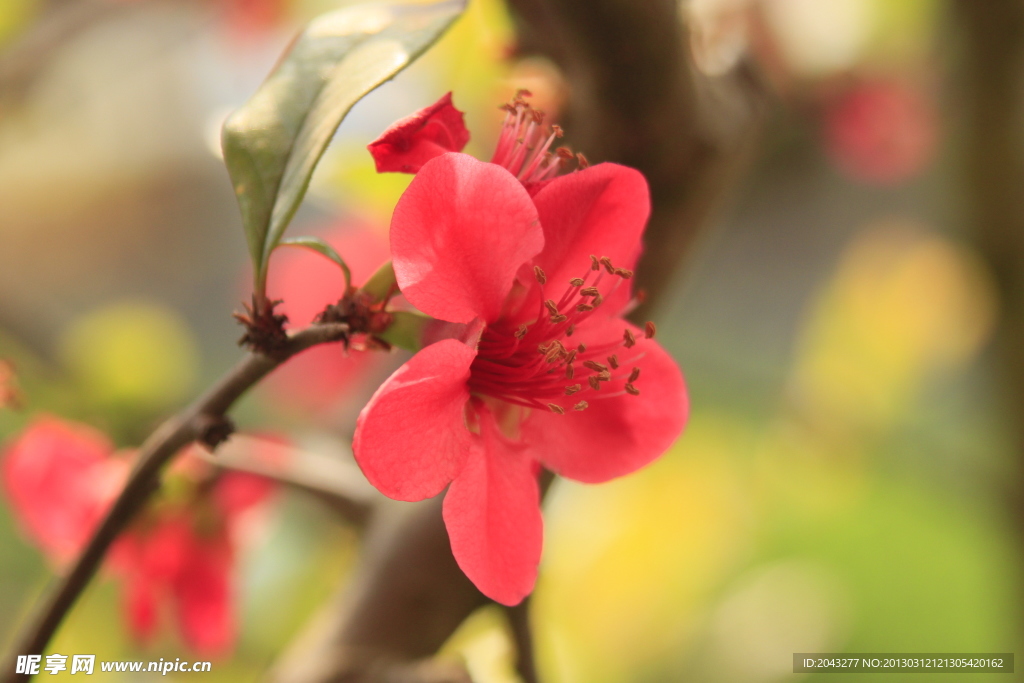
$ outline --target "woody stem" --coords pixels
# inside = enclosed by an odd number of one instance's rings
[[[226,423],[225,414],[243,394],[289,358],[313,346],[344,340],[350,328],[346,323],[316,324],[290,335],[284,347],[272,355],[253,352],[247,355],[204,394],[178,414],[165,421],[142,445],[134,468],[113,505],[68,573],[57,580],[38,604],[35,612],[14,640],[12,647],[0,668],[0,683],[14,683],[27,680],[30,675],[16,673],[15,660],[18,655],[41,653],[81,593],[95,574],[110,546],[159,487],[159,475],[164,467],[183,447],[196,440],[207,440]]]

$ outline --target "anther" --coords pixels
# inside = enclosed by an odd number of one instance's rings
[[[624,388],[627,393],[634,396],[639,396],[640,392],[635,386],[630,383],[627,383]]]
[[[588,381],[590,385],[590,387],[596,391],[600,389],[600,382],[597,376],[593,375],[588,377]]]
[[[607,358],[609,366],[613,369],[618,369],[619,365],[617,355],[613,354]]]
[[[577,411],[582,411],[589,407],[589,403],[584,400],[574,405],[573,409]]]
[[[606,271],[610,274],[615,274],[616,269],[613,265],[609,257],[605,256],[599,259],[600,263],[605,267]]]
[[[579,384],[576,384],[565,387],[565,395],[571,395],[581,390],[582,386]]]
[[[557,324],[565,321],[569,318],[563,314],[557,314],[550,317],[550,322]]]
[[[656,327],[654,323],[648,320],[645,325],[645,337],[649,339],[654,337],[656,332]]]
[[[600,270],[600,263],[595,255],[590,255],[591,263],[591,270],[596,271]]]
[[[558,315],[559,311],[557,305],[554,300],[550,299],[544,301],[544,305],[552,315]]]
[[[636,381],[639,377],[641,373],[640,367],[634,367],[627,381],[628,383],[632,383]]]
[[[517,339],[521,339],[525,337],[528,332],[528,328],[526,324],[521,324],[520,326],[514,334]]]
[[[557,138],[563,137],[564,133],[562,128],[558,124],[554,124],[550,127],[553,133]]]
[[[574,332],[575,328],[574,324],[570,324],[566,330],[566,336],[572,336]]]
[[[569,148],[562,146],[556,148],[555,154],[561,159],[566,160],[571,160],[576,158],[573,152]]]
[[[630,269],[616,268],[614,274],[619,276],[627,280],[632,278],[634,273]]]
[[[624,345],[627,349],[632,347],[637,343],[634,336],[630,329],[626,328],[623,335],[624,341]]]
[[[611,373],[607,370],[602,371],[596,376],[599,381],[611,381]]]
[[[581,312],[585,312],[593,310],[594,306],[590,304],[580,304],[576,306],[576,311]]]
[[[584,343],[580,343],[577,348],[578,352],[582,353],[586,351],[586,346]]]
[[[557,414],[562,415],[565,413],[564,409],[557,405],[553,403],[548,403],[547,405],[551,411]]]
[[[580,295],[585,296],[599,296],[600,293],[597,287],[590,287],[584,288],[580,290]]]
[[[574,287],[580,287],[584,284],[584,280],[580,278],[574,278],[570,280],[570,285]]]
[[[572,380],[574,377],[574,367],[571,362],[567,362],[566,367],[565,375],[566,379]]]
[[[582,362],[583,366],[596,372],[604,372],[608,370],[608,366],[592,360],[586,360]]]
[[[592,301],[591,305],[595,307],[595,308],[599,306],[603,303],[603,297],[599,293]]]
[[[541,285],[546,284],[547,278],[546,280],[546,275],[542,268],[538,266],[534,266],[534,271],[536,278]]]
[[[586,158],[582,153],[577,153],[576,157],[579,165],[580,169],[584,169],[590,166],[589,162]]]
[[[564,362],[568,363],[572,363],[576,357],[578,353],[576,349],[569,351]]]

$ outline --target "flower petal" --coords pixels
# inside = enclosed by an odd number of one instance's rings
[[[609,257],[616,268],[633,269],[642,249],[641,239],[650,211],[649,191],[643,175],[634,169],[610,163],[604,163],[551,180],[534,197],[545,236],[544,250],[534,260],[547,274],[547,296],[561,296],[569,279],[583,276],[591,265],[590,255]],[[629,287],[619,287],[613,301],[609,299],[608,310],[619,311],[629,297]]]
[[[500,434],[492,416],[484,414],[481,420],[482,434],[475,451],[449,489],[444,500],[443,513],[454,556],[460,567],[481,592],[499,603],[511,606],[519,603],[534,587],[542,547],[543,529],[535,464],[522,445],[509,442]]]
[[[424,313],[449,322],[468,323],[478,316],[487,322],[496,321],[519,267],[541,251],[545,239],[533,203],[521,183],[502,167],[482,162],[463,154],[446,154],[427,162],[395,206],[391,227],[391,250],[398,284],[409,301]]]
[[[595,393],[589,390],[576,394],[571,398],[586,400],[590,406],[581,411],[568,410],[562,415],[534,410],[522,425],[523,440],[530,444],[535,454],[548,468],[565,477],[587,483],[599,483],[630,473],[648,464],[664,453],[679,436],[687,420],[689,404],[683,377],[676,363],[666,351],[652,339],[644,339],[642,331],[620,319],[593,319],[592,323],[578,330],[574,337],[592,348],[622,340],[624,328],[628,327],[638,342],[629,350],[617,344],[618,369],[613,375],[613,380]],[[631,395],[622,390],[623,383],[633,368],[640,368],[640,377],[635,383],[640,395]]]
[[[469,396],[467,385],[470,366],[476,354],[475,350],[454,339],[447,339],[426,347],[395,372],[377,391],[359,416],[353,443],[354,456],[369,482],[390,498],[410,501],[421,500],[438,494],[460,471],[471,447],[471,434],[466,427],[464,412]]]
[[[471,136],[464,123],[464,114],[453,106],[450,91],[432,105],[422,109],[392,125],[378,138],[367,146],[374,159],[378,172],[395,172],[416,173],[427,161],[447,152],[461,152]]]
[[[175,578],[171,587],[182,637],[194,653],[201,655],[221,655],[230,651],[234,643],[236,628],[234,618],[231,586],[232,552],[226,535],[221,533],[208,538],[191,537],[189,561]]]

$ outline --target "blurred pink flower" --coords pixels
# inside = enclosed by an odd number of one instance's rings
[[[15,440],[6,447],[3,458],[3,485],[16,520],[25,535],[38,545],[55,564],[64,565],[76,556],[100,521],[116,495],[127,474],[129,462],[122,458],[112,458],[113,446],[103,434],[87,426],[42,415],[33,420]]]
[[[232,588],[235,527],[244,513],[266,500],[275,485],[263,477],[231,471],[218,476],[206,496],[202,482],[214,470],[198,460],[195,465],[172,468],[175,475],[191,479],[188,500],[157,501],[111,546],[108,568],[122,580],[126,622],[134,638],[146,643],[155,632],[162,603],[173,608],[184,642],[199,655],[223,654],[231,649],[236,634]],[[115,456],[113,446],[105,436],[90,427],[48,416],[35,419],[3,452],[3,484],[16,519],[26,535],[56,564],[65,565],[81,551],[122,487],[129,470],[129,459]]]
[[[285,403],[302,411],[320,411],[357,392],[368,378],[383,368],[388,361],[384,354],[346,351],[341,345],[333,344],[314,347],[291,359],[269,378],[268,389]],[[277,310],[288,315],[290,326],[297,327],[308,325],[329,304],[337,303],[344,292],[344,279],[340,269],[322,256],[304,249],[279,249],[274,255],[268,278],[268,293],[271,299],[284,300]],[[389,258],[387,239],[382,233],[357,224],[345,224],[321,236],[345,259],[351,270],[354,286],[363,283]]]
[[[161,603],[172,608],[183,639],[192,651],[203,656],[224,655],[232,649],[237,629],[234,618],[234,604],[231,581],[234,565],[233,527],[241,514],[265,500],[273,490],[273,484],[265,478],[239,472],[229,472],[218,476],[209,498],[193,500],[188,504],[159,510],[123,536],[111,551],[111,569],[125,581],[124,593],[126,617],[134,636],[141,642],[149,641],[155,632]]]
[[[679,435],[687,418],[688,402],[682,375],[672,358],[647,334],[621,318],[631,298],[630,281],[649,211],[648,188],[640,172],[614,164],[602,164],[556,178],[561,156],[546,153],[558,130],[544,136],[539,116],[518,98],[512,105],[492,164],[458,153],[441,153],[425,163],[396,206],[391,227],[391,252],[398,283],[409,302],[434,318],[467,325],[466,339],[445,339],[425,347],[381,386],[359,417],[353,446],[356,458],[370,482],[389,497],[415,501],[434,496],[449,486],[443,511],[454,555],[461,568],[483,593],[502,604],[518,604],[534,587],[543,538],[537,479],[541,464],[571,479],[599,483],[631,472],[659,457]],[[393,139],[413,116],[383,135]]]
[[[827,150],[836,164],[854,178],[883,185],[896,184],[912,177],[921,171],[933,156],[937,137],[937,119],[933,104],[923,91],[908,83],[878,80],[860,83],[842,93],[826,106],[824,128]]]

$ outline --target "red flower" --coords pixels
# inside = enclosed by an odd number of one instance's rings
[[[5,450],[3,461],[3,483],[15,517],[24,532],[56,565],[64,565],[78,553],[102,518],[127,474],[128,461],[110,457],[114,447],[103,434],[87,426],[64,421],[46,415],[35,419]]]
[[[558,131],[546,135],[537,114],[518,98],[512,105],[492,164],[462,154],[445,153],[425,162],[396,207],[391,226],[391,250],[398,283],[410,303],[435,318],[467,325],[466,340],[448,339],[426,346],[382,385],[360,415],[354,441],[355,456],[368,479],[388,497],[414,501],[437,495],[449,485],[443,513],[456,561],[482,592],[502,604],[516,604],[533,589],[543,540],[537,477],[541,465],[578,482],[601,482],[632,472],[661,455],[680,433],[687,417],[688,401],[682,376],[672,358],[649,336],[620,317],[631,298],[630,281],[649,211],[648,187],[638,171],[605,163],[554,179],[566,153],[547,153]],[[408,123],[401,122],[383,137],[396,137]]]
[[[856,85],[828,104],[825,114],[825,133],[827,150],[839,167],[856,179],[883,185],[890,185],[905,181],[919,173],[933,157],[938,133],[934,105],[922,90],[906,83],[879,81],[869,81]]]
[[[183,640],[192,651],[203,656],[223,655],[232,649],[237,629],[234,617],[234,600],[232,586],[235,546],[232,538],[241,514],[267,499],[274,485],[265,478],[238,472],[227,472],[218,477],[208,498],[194,498],[184,503],[157,509],[121,538],[111,552],[111,567],[125,581],[124,594],[126,618],[136,639],[145,644],[156,631],[161,603],[172,609]]]
[[[229,651],[235,636],[231,582],[233,551],[232,533],[242,514],[267,498],[273,486],[270,481],[253,475],[232,472],[219,476],[208,497],[195,494],[187,501],[153,506],[112,546],[108,567],[122,579],[126,621],[134,638],[145,643],[154,635],[162,603],[173,608],[184,641],[195,653],[213,655]],[[113,446],[102,434],[86,426],[46,417],[36,419],[4,452],[3,481],[16,518],[28,536],[57,564],[64,564],[78,554],[103,517],[127,476],[129,460],[113,456]],[[210,474],[208,466],[177,468],[181,476],[199,479]],[[196,493],[203,488],[197,480],[191,483]]]
[[[437,102],[397,122],[369,146],[379,172],[398,172],[415,173],[429,160],[446,152],[460,152],[469,140],[469,133],[464,126],[463,114],[453,106],[450,92]]]

